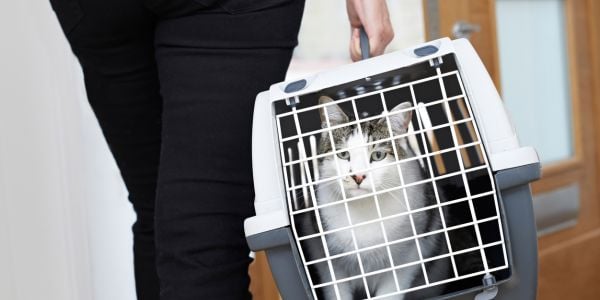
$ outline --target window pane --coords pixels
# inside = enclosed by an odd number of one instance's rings
[[[569,91],[569,84],[564,9],[564,0],[496,0],[497,26],[503,97],[518,133],[522,144],[535,146],[543,162],[553,162],[571,157],[573,153],[571,118],[571,101]]]

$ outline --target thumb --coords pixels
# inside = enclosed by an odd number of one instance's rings
[[[360,32],[359,28],[352,28],[352,32],[350,44],[350,50],[351,58],[353,61],[357,61],[361,59],[360,36]]]

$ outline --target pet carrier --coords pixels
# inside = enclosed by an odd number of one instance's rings
[[[497,92],[481,61],[467,40],[440,39],[412,48],[361,61],[297,80],[275,84],[256,98],[253,128],[253,156],[256,216],[246,219],[245,226],[247,241],[253,251],[265,250],[273,274],[283,299],[420,299],[426,298],[535,299],[537,283],[537,246],[529,183],[540,176],[539,160],[533,148],[520,146]]]

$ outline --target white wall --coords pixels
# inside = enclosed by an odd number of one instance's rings
[[[71,300],[107,300],[134,299],[130,227],[134,217],[121,179],[85,97],[80,67],[71,52],[47,0],[0,1],[0,299],[5,300]]]
[[[350,27],[346,10],[346,0],[330,0],[324,1],[306,0],[305,10],[299,37],[299,46],[295,49],[294,57],[298,59],[312,60],[319,59],[340,59],[349,60]],[[393,28],[395,33],[395,37],[388,47],[387,52],[403,49],[412,46],[416,43],[424,42],[424,28],[422,0],[388,0],[387,3]]]
[[[299,44],[295,51],[288,75],[288,79],[298,78],[326,69],[350,62],[349,52],[350,32],[350,27],[346,10],[346,0],[306,0],[304,15],[299,35]],[[387,0],[390,17],[395,34],[395,38],[386,49],[387,52],[403,49],[424,42],[425,38],[422,0]]]

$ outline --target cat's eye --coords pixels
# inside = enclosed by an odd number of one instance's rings
[[[382,151],[375,151],[371,153],[371,161],[380,161],[384,159],[387,155],[387,153]]]
[[[341,152],[337,154],[338,157],[345,160],[349,160],[350,156],[350,153],[347,151],[343,151],[345,152]]]

